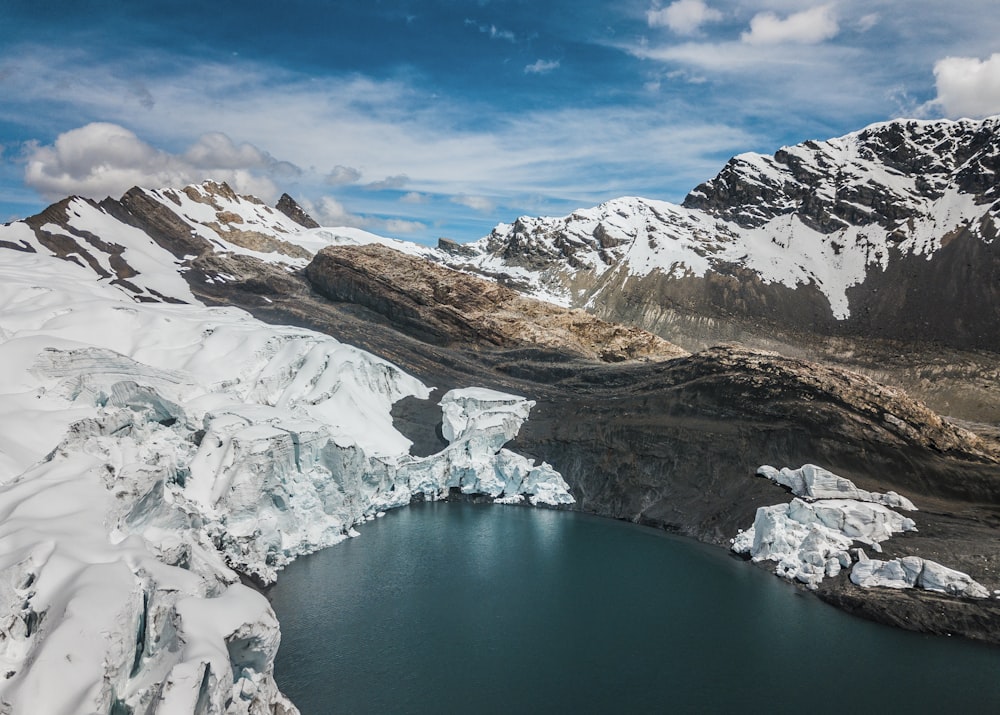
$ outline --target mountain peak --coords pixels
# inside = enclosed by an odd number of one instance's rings
[[[287,193],[283,193],[276,204],[275,208],[303,227],[309,229],[318,228],[321,226]]]

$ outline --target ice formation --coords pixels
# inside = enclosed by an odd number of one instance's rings
[[[850,577],[852,582],[862,587],[913,588],[919,588],[954,595],[976,598],[986,598],[991,595],[986,588],[964,573],[943,566],[936,562],[912,556],[885,561],[869,559],[863,551],[859,549],[859,560],[852,570]]]
[[[886,562],[868,559],[863,549],[853,547],[860,542],[881,553],[881,543],[895,534],[917,530],[913,520],[898,513],[893,509],[917,510],[910,500],[891,491],[884,494],[862,490],[850,481],[816,465],[807,464],[798,469],[761,466],[756,473],[790,489],[796,497],[789,503],[758,508],[753,526],[732,539],[732,551],[749,556],[755,562],[776,561],[776,575],[799,582],[814,590],[824,578],[836,576],[844,569],[851,568],[851,581],[862,587],[920,588],[973,597],[989,596],[986,589],[965,574],[917,557],[907,557]],[[851,553],[858,555],[856,564]]]
[[[738,553],[747,554],[755,561],[771,560],[777,563],[776,574],[815,587],[824,577],[835,576],[852,563],[849,551],[855,540],[880,550],[879,543],[898,533],[917,529],[913,521],[882,505],[850,499],[832,499],[811,503],[795,497],[790,503],[758,508],[753,526],[736,537],[731,548]]]
[[[558,472],[502,448],[529,415],[530,400],[480,389],[451,391],[441,399],[448,447],[429,458],[409,455],[409,441],[392,427],[390,406],[403,396],[429,397],[430,389],[386,361],[309,330],[261,324],[240,310],[132,302],[111,284],[95,282],[85,266],[37,254],[9,251],[0,269],[0,537],[0,713],[154,712],[159,713],[295,713],[274,683],[271,666],[281,636],[273,613],[263,596],[239,582],[239,572],[270,582],[289,560],[357,534],[353,527],[422,493],[429,500],[447,496],[452,488],[494,496],[503,501],[561,504],[573,501]],[[171,259],[163,258],[164,271],[175,270]]]
[[[783,468],[779,470],[767,465],[761,466],[758,470],[758,474],[789,488],[793,494],[810,502],[823,499],[833,499],[840,498],[880,504],[888,507],[912,511],[917,510],[912,502],[892,491],[883,494],[860,489],[850,481],[816,465],[807,464],[798,469]]]

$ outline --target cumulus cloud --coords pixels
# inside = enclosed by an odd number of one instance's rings
[[[708,6],[703,0],[678,0],[663,8],[652,8],[646,12],[648,26],[653,27],[667,27],[677,34],[690,35],[697,33],[703,24],[713,21],[721,20],[723,16],[721,12]]]
[[[948,116],[980,118],[989,115],[1000,113],[1000,53],[995,53],[985,60],[967,57],[947,57],[937,62],[934,67],[937,95],[935,102]]]
[[[762,45],[787,43],[816,44],[838,35],[839,27],[832,4],[826,4],[792,14],[783,19],[771,12],[760,12],[752,18],[749,31],[742,33],[741,38],[744,43]]]
[[[409,204],[423,204],[429,202],[429,197],[425,194],[417,192],[409,192],[401,197],[400,197],[399,201]]]
[[[560,66],[560,60],[547,60],[539,59],[535,62],[524,67],[524,72],[527,74],[544,74],[552,71],[556,69]]]
[[[388,176],[382,180],[366,184],[364,188],[374,191],[389,190],[397,190],[403,188],[410,180],[408,176],[404,174]]]
[[[119,125],[103,122],[95,122],[59,135],[52,145],[28,144],[25,148],[25,183],[51,201],[71,194],[97,198],[121,194],[134,186],[159,187],[177,187],[210,179],[229,182],[237,191],[272,199],[278,194],[276,188],[268,175],[289,175],[299,172],[293,164],[279,161],[248,143],[236,144],[223,133],[204,134],[183,154],[172,154],[156,148],[140,139],[135,133]]]
[[[482,196],[459,195],[451,198],[452,203],[465,206],[481,213],[491,213],[495,208],[494,202],[487,198]]]
[[[352,167],[340,165],[336,165],[324,178],[325,183],[329,185],[338,186],[357,182],[361,177],[361,171]]]

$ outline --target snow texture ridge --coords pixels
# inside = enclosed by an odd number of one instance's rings
[[[6,251],[0,269],[0,544],[0,712],[62,714],[98,712],[215,713],[294,713],[274,682],[271,668],[281,635],[273,613],[263,596],[240,583],[240,572],[268,583],[289,560],[357,534],[355,527],[421,494],[430,500],[447,496],[452,488],[509,501],[556,504],[573,502],[563,479],[547,464],[538,465],[502,447],[528,417],[531,401],[486,390],[451,391],[441,399],[450,445],[437,454],[422,458],[409,455],[409,441],[393,427],[389,408],[403,396],[429,397],[430,389],[386,361],[309,330],[262,324],[240,310],[133,300],[135,291],[95,277],[90,260],[56,260],[41,243],[33,250]],[[136,285],[166,287],[178,264],[155,244],[140,243],[151,259]]]

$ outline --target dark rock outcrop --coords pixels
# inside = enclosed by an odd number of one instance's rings
[[[319,228],[319,224],[287,193],[283,193],[276,204],[275,208],[303,227],[308,229]]]

